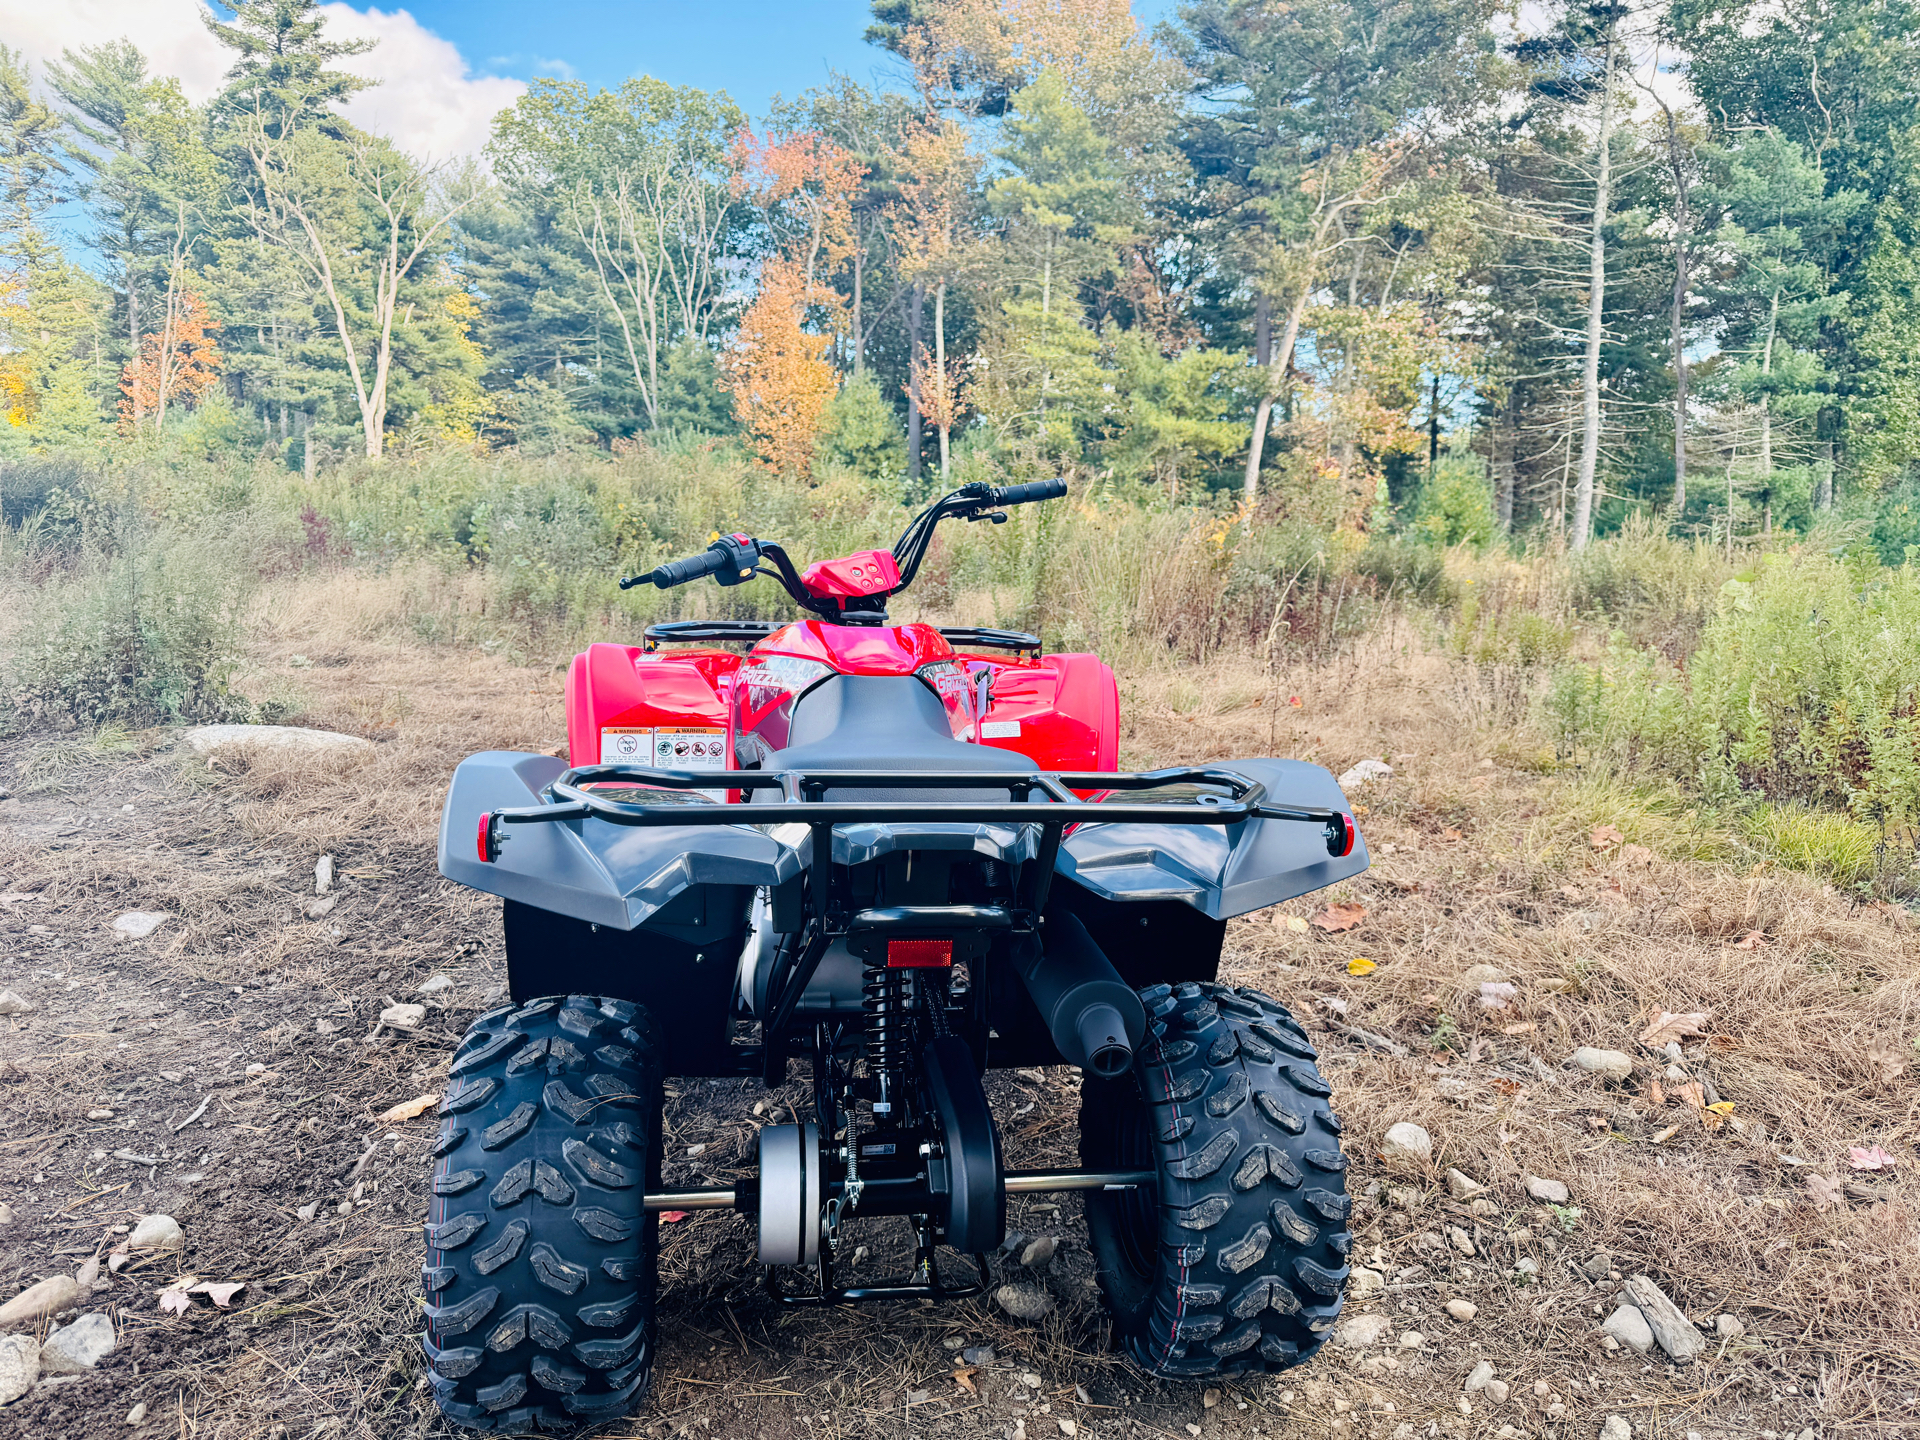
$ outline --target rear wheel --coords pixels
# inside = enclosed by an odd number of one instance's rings
[[[1285,1008],[1258,991],[1193,983],[1141,990],[1151,1033],[1130,1075],[1109,1081],[1084,1078],[1080,1154],[1090,1170],[1152,1170],[1153,1188],[1089,1194],[1088,1219],[1099,1279],[1114,1320],[1117,1341],[1146,1371],[1169,1378],[1191,1378],[1294,1366],[1318,1349],[1338,1318],[1351,1240],[1338,1121],[1326,1102],[1329,1090],[1313,1063],[1316,1053]]]
[[[659,1176],[661,1095],[658,1046],[646,1011],[626,1001],[570,994],[499,1009],[477,1018],[455,1055],[444,1101],[422,1275],[426,1325],[424,1344],[437,1403],[451,1421],[481,1431],[572,1427],[621,1416],[645,1393],[653,1360],[657,1254],[655,1218],[644,1209],[645,1188]]]

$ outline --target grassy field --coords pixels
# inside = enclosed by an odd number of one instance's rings
[[[784,1315],[761,1292],[748,1227],[718,1214],[667,1228],[660,1379],[646,1408],[608,1434],[1044,1436],[1068,1419],[1085,1435],[1593,1435],[1615,1413],[1642,1435],[1899,1435],[1916,1430],[1915,925],[1909,910],[1799,870],[1671,797],[1551,765],[1503,719],[1502,685],[1400,619],[1320,660],[1252,655],[1157,667],[1124,682],[1124,765],[1276,753],[1341,767],[1373,754],[1397,771],[1359,794],[1376,867],[1339,891],[1234,923],[1226,971],[1285,1000],[1321,1044],[1354,1161],[1357,1260],[1380,1272],[1385,1289],[1351,1301],[1427,1338],[1421,1347],[1326,1351],[1301,1370],[1221,1394],[1145,1381],[1108,1352],[1076,1205],[1016,1207],[1011,1225],[1064,1242],[1044,1280],[1061,1304],[1041,1327],[1020,1326],[981,1304]],[[430,600],[458,621],[481,606],[407,572],[289,578],[254,600],[237,689],[281,696],[301,721],[374,738],[377,760],[349,778],[215,774],[177,754],[167,728],[15,736],[0,855],[16,937],[15,988],[38,1006],[0,1037],[11,1120],[0,1252],[21,1283],[78,1266],[138,1214],[164,1210],[186,1227],[187,1253],[123,1270],[100,1299],[122,1326],[124,1348],[97,1373],[0,1410],[0,1434],[334,1435],[438,1432],[411,1334],[430,1119],[379,1125],[384,1108],[438,1088],[460,1029],[503,985],[496,903],[439,882],[431,858],[441,787],[454,760],[479,747],[551,748],[565,730],[557,670],[396,632]],[[1606,1271],[1652,1276],[1697,1322],[1732,1313],[1745,1331],[1688,1369],[1602,1347],[1598,1323],[1617,1286],[1582,1269],[1604,1252]],[[720,1181],[751,1156],[757,1091],[681,1082],[669,1116],[670,1155],[705,1141],[668,1179]],[[1075,1076],[1059,1069],[997,1077],[993,1095],[1017,1165],[1072,1159]],[[1734,1109],[1718,1125],[1636,1040],[1657,1008],[1712,1017],[1678,1065]],[[248,1283],[229,1312],[160,1313],[153,1296],[177,1272]],[[453,980],[416,1036],[369,1036],[375,1012],[441,973]],[[1436,1138],[1431,1167],[1390,1172],[1377,1157],[1382,1132],[1415,1120]],[[1638,1066],[1620,1085],[1566,1064],[1581,1044],[1629,1050]],[[339,866],[341,902],[320,921],[302,915],[320,852]],[[1293,927],[1331,900],[1366,907],[1359,927],[1337,934]],[[1495,966],[1517,989],[1503,1011],[1482,1008],[1470,966]],[[172,915],[149,940],[115,940],[110,921],[135,907]],[[1459,1406],[1463,1378],[1485,1358],[1512,1392]],[[996,1365],[956,1382],[952,1340],[996,1348]],[[1528,1201],[1526,1176],[1565,1180],[1573,1197],[1557,1212]],[[1878,1145],[1901,1160],[1893,1172],[1850,1172],[1848,1150]],[[1449,1195],[1449,1166],[1489,1187],[1480,1215]],[[1808,1178],[1837,1179],[1841,1199],[1819,1208]],[[172,1129],[206,1095],[216,1104],[188,1130]],[[114,1159],[115,1150],[165,1157],[151,1169]],[[1479,1308],[1467,1324],[1442,1312],[1456,1298]]]

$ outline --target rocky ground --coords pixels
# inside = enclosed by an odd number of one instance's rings
[[[664,1226],[661,1360],[652,1396],[612,1436],[1884,1436],[1917,1432],[1915,922],[1904,909],[1869,906],[1751,858],[1508,746],[1473,701],[1405,661],[1337,676],[1234,669],[1169,674],[1128,687],[1126,764],[1279,752],[1343,767],[1372,754],[1395,771],[1358,789],[1378,864],[1359,883],[1234,923],[1226,973],[1290,1004],[1319,1040],[1354,1162],[1356,1278],[1338,1341],[1294,1373],[1218,1388],[1148,1381],[1110,1353],[1074,1198],[1017,1200],[995,1280],[1029,1283],[1049,1309],[1030,1323],[985,1302],[795,1312],[769,1301],[741,1218],[700,1212]],[[446,771],[473,748],[553,746],[563,728],[554,670],[302,632],[292,619],[265,634],[256,676],[301,695],[308,722],[371,741],[371,760],[339,776],[271,762],[213,769],[170,734],[14,738],[0,752],[0,909],[9,950],[0,985],[0,1359],[0,1436],[255,1436],[445,1434],[423,1388],[415,1292],[432,1113],[409,1114],[436,1091],[464,1024],[503,989],[497,904],[446,885],[433,870],[432,830]],[[806,1102],[798,1084],[770,1097],[749,1082],[669,1082],[669,1180],[714,1184],[742,1172],[758,1125]],[[1016,1166],[1072,1161],[1076,1077],[1059,1069],[997,1075],[991,1093]],[[875,1221],[863,1265],[884,1271],[902,1238]]]

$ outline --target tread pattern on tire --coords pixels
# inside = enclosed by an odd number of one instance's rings
[[[1160,1179],[1155,1234],[1134,1236],[1131,1249],[1113,1235],[1115,1227],[1146,1228],[1118,1201],[1089,1204],[1097,1256],[1152,1255],[1153,1275],[1122,1280],[1100,1268],[1118,1338],[1136,1364],[1159,1377],[1190,1378],[1293,1367],[1315,1353],[1337,1324],[1351,1243],[1339,1122],[1327,1105],[1331,1089],[1313,1065],[1317,1052],[1282,1005],[1263,993],[1205,982],[1141,990],[1150,1030],[1132,1078],[1083,1082],[1083,1164],[1106,1166],[1116,1125],[1137,1112]]]
[[[629,1410],[651,1379],[654,1345],[656,1225],[642,1207],[646,1185],[659,1171],[660,1048],[648,1013],[627,1001],[569,995],[498,1009],[476,1019],[454,1057],[438,1146],[423,1272],[425,1351],[437,1404],[450,1421],[474,1430],[521,1434],[534,1429],[570,1429]]]

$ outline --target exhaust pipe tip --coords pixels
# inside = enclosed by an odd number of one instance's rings
[[[1085,1069],[1102,1079],[1115,1079],[1127,1073],[1132,1065],[1133,1053],[1122,1016],[1114,1006],[1103,1002],[1089,1007],[1081,1014],[1077,1028]]]

